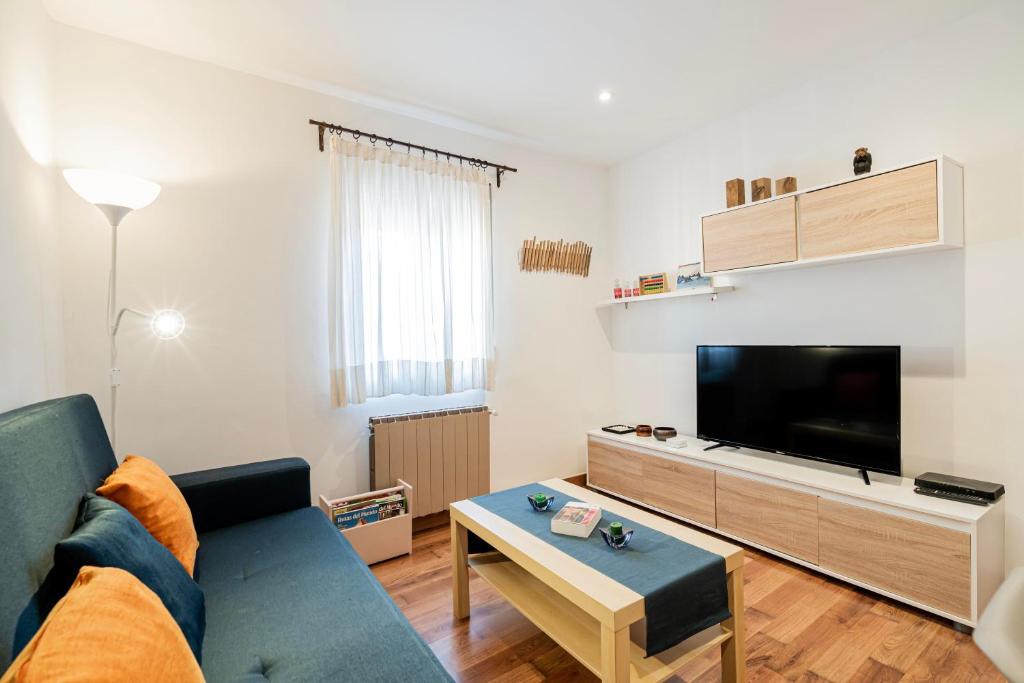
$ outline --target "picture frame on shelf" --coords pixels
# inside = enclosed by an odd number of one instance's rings
[[[701,264],[698,262],[678,266],[676,284],[676,289],[687,289],[697,287],[711,286],[711,278],[704,276],[701,272]]]

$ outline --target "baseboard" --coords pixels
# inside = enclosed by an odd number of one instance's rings
[[[569,483],[580,486],[586,486],[587,481],[587,477],[586,473],[581,473],[571,476],[563,477],[563,480]]]
[[[428,530],[449,525],[450,521],[449,512],[445,510],[440,512],[419,517],[415,517],[412,521],[412,529],[414,534],[420,531]]]

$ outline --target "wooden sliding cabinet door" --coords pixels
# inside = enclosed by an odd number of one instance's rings
[[[863,507],[836,502],[822,498],[819,503],[820,543],[820,566],[910,599],[959,616],[969,617],[971,612],[971,538],[969,533],[892,515]]]
[[[641,500],[643,493],[643,476],[641,454],[622,449],[591,439],[588,443],[588,483],[604,490],[637,500]]]
[[[591,439],[588,444],[588,484],[599,488],[711,527],[715,526],[715,470],[614,446]]]
[[[645,456],[642,462],[644,490],[642,502],[660,509],[700,523],[710,527],[715,527],[715,470],[654,456]]]
[[[816,258],[845,255],[934,242],[939,239],[938,220],[937,163],[934,161],[802,194],[799,198],[799,233],[801,258]]]
[[[783,198],[702,218],[703,268],[706,273],[795,261],[797,257],[796,216],[796,197]]]
[[[717,496],[717,528],[723,531],[812,563],[818,563],[818,535],[817,496],[745,478],[727,475],[720,472],[716,473]]]

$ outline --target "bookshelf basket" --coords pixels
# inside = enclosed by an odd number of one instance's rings
[[[340,530],[367,565],[411,553],[412,545],[412,514],[407,511],[405,514],[346,529]],[[370,497],[382,497],[403,491],[407,501],[407,510],[411,509],[413,490],[413,486],[398,478],[396,486],[338,499],[329,499],[322,495],[319,498],[319,507],[330,520],[332,506]]]

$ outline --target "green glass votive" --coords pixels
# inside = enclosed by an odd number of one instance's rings
[[[617,539],[623,536],[623,527],[621,522],[611,522],[609,526],[609,531],[612,537]]]

